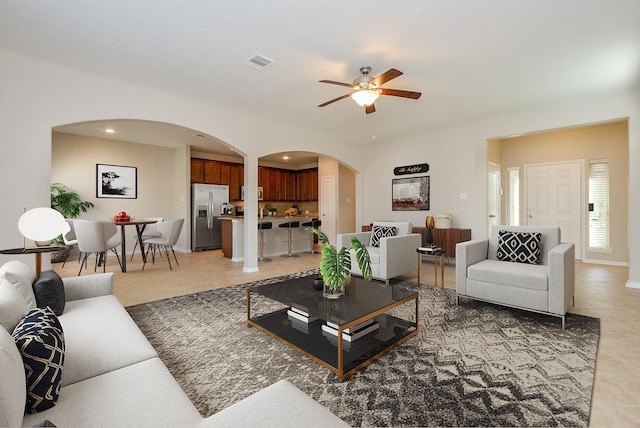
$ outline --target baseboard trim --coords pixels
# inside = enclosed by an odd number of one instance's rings
[[[629,267],[629,263],[627,262],[620,262],[612,261],[600,260],[588,259],[584,259],[583,258],[582,263],[591,264],[608,265],[610,266]]]
[[[626,287],[631,288],[640,289],[640,283],[633,282],[629,281],[627,281],[625,285]]]

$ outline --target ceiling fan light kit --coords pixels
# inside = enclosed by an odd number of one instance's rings
[[[339,97],[318,105],[318,107],[323,107],[350,96],[358,105],[364,107],[366,114],[372,113],[376,111],[374,103],[380,95],[394,96],[398,97],[414,99],[420,98],[421,93],[412,91],[378,88],[383,84],[403,74],[402,72],[396,69],[391,69],[375,78],[369,76],[372,67],[366,66],[359,69],[362,75],[354,80],[352,84],[327,80],[321,80],[320,83],[326,83],[348,87],[352,89],[352,93],[343,95]]]
[[[351,94],[351,98],[360,106],[365,107],[374,103],[380,94],[379,90],[363,89],[364,90],[359,90]]]

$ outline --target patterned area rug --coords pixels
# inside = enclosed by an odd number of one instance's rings
[[[352,426],[588,426],[600,325],[599,319],[569,314],[565,330],[561,329],[559,319],[464,299],[456,307],[454,291],[404,282],[398,285],[419,289],[420,295],[420,334],[340,384],[333,373],[254,328],[246,328],[246,286],[276,282],[282,277],[134,306],[126,308],[155,348],[163,361],[203,416],[208,416],[283,378],[288,380]],[[252,311],[268,309],[272,302],[252,296]],[[316,274],[310,271],[292,275],[297,277]],[[414,309],[405,304],[407,318]]]

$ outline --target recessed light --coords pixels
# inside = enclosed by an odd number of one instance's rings
[[[104,131],[105,133],[114,134],[116,131],[112,128],[106,128]]]
[[[284,160],[289,160],[289,156],[286,156],[286,155],[281,158]]]

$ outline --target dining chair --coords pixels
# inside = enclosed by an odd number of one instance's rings
[[[74,226],[75,219],[65,219],[68,226],[68,228],[62,235],[64,244],[71,247],[76,246],[78,242],[76,236]],[[79,252],[78,259],[78,264],[80,261],[82,253]],[[66,257],[63,261],[62,268],[64,268],[66,261]]]
[[[155,264],[155,258],[156,250],[161,254],[162,250],[164,250],[169,264],[170,270],[172,270],[172,265],[170,259],[169,248],[173,254],[176,264],[179,265],[173,246],[175,245],[180,235],[184,223],[184,219],[175,219],[161,222],[157,224],[157,230],[161,233],[161,237],[150,238],[143,241],[144,244],[147,245],[147,253],[146,260],[148,260],[149,252],[151,252],[152,264]],[[144,270],[147,261],[143,261],[143,266],[142,270]]]
[[[164,217],[147,217],[146,219],[150,220],[154,220],[157,222],[146,225],[143,231],[142,236],[143,243],[145,239],[154,238],[158,238],[162,236],[160,232],[157,229],[158,224],[164,221]],[[138,244],[138,239],[136,235],[136,237],[133,250],[131,256],[130,260],[133,260],[133,257]]]
[[[117,257],[119,266],[121,266],[121,262],[117,251],[117,247],[120,243],[117,227],[113,222],[108,222],[84,220],[75,220],[74,227],[78,245],[80,252],[84,254],[78,275],[81,274],[83,267],[87,266],[87,259],[90,254],[96,253],[94,271],[95,272],[101,263],[103,267],[103,272],[106,272],[107,253],[112,250]]]

